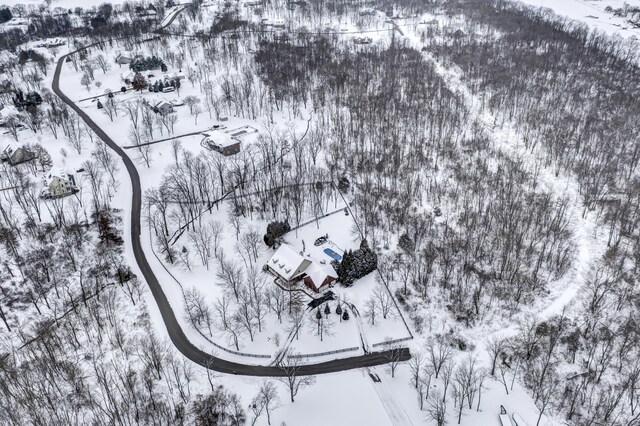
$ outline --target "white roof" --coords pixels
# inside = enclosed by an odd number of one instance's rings
[[[313,262],[307,267],[305,272],[313,282],[318,288],[322,285],[323,281],[329,276],[334,276],[329,273],[321,266],[314,262]]]
[[[282,244],[276,251],[268,262],[268,266],[284,279],[289,280],[305,271],[311,262],[307,259],[295,252],[288,245]]]
[[[44,178],[46,182],[50,183],[53,179],[58,178],[65,180],[68,180],[70,174],[64,170],[60,168],[52,168],[45,176]]]
[[[216,131],[211,131],[213,132],[203,133],[203,135],[210,139],[211,142],[220,147],[228,147],[237,144],[239,141],[235,139],[227,133]]]

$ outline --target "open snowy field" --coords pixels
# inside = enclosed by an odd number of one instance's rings
[[[111,0],[107,1],[99,0],[51,0],[49,7],[52,8],[60,7],[65,9],[79,7],[86,8],[90,8],[94,6],[98,6],[104,3],[110,3],[113,5],[123,4],[126,0]],[[6,0],[2,3],[10,6],[19,4],[28,5],[33,5],[38,6],[47,4],[47,2],[40,0]]]
[[[632,39],[634,36],[640,38],[640,27],[629,22],[624,17],[616,16],[611,12],[604,10],[608,7],[615,9],[622,8],[626,5],[633,7],[640,7],[640,0],[518,0],[533,7],[539,7],[549,9],[559,16],[563,16],[575,21],[585,24],[589,27],[597,30],[609,35],[616,35],[626,39]]]

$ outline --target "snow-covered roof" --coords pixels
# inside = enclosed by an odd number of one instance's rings
[[[237,144],[239,141],[235,139],[230,135],[223,132],[216,131],[212,132],[207,132],[202,134],[208,138],[210,142],[222,148],[231,146]]]
[[[44,180],[47,184],[51,183],[55,178],[57,178],[65,180],[69,180],[69,179],[71,175],[67,172],[62,169],[58,168],[53,168],[45,175]]]
[[[306,271],[311,262],[310,260],[306,259],[284,243],[276,251],[268,262],[268,266],[284,279],[289,280],[297,276]]]
[[[158,101],[155,105],[156,108],[173,108],[173,105],[169,102],[162,100],[160,101]]]
[[[124,80],[131,80],[135,77],[135,73],[133,71],[129,71],[121,74],[121,79]]]
[[[0,110],[0,118],[3,118],[19,114],[19,111],[12,105],[3,105],[3,106]]]
[[[326,271],[322,266],[314,262],[313,262],[306,268],[305,272],[308,276],[318,288],[322,285],[324,281],[328,276],[335,277],[331,274]]]

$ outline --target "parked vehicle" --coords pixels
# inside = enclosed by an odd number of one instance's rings
[[[328,234],[324,234],[326,235],[320,237],[315,240],[314,244],[315,246],[319,246],[327,242],[328,238]]]
[[[163,93],[167,93],[175,91],[175,87],[171,86],[166,86],[168,87],[164,87],[162,90]]]

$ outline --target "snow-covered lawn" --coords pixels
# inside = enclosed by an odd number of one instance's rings
[[[617,16],[604,10],[609,6],[615,9],[624,7],[625,4],[633,7],[640,7],[640,1],[636,0],[524,0],[517,0],[523,3],[535,7],[547,8],[556,14],[587,25],[588,27],[605,33],[612,36],[619,36],[625,39],[630,39],[635,36],[640,38],[640,28],[635,27],[622,17]]]

